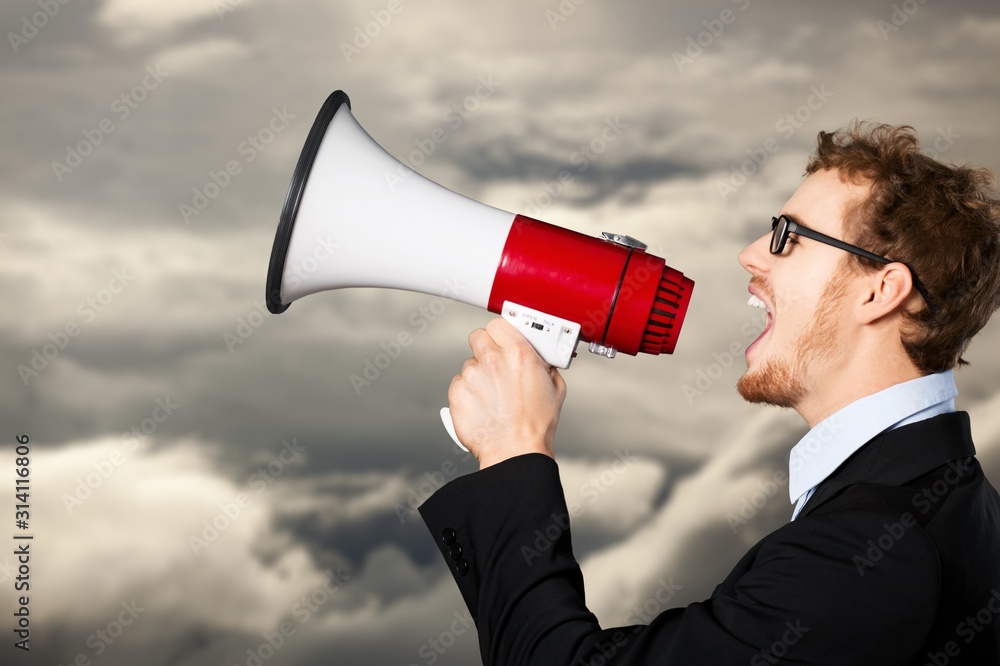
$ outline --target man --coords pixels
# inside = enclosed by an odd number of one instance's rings
[[[551,445],[567,387],[558,371],[547,367],[515,329],[500,318],[469,335],[473,355],[452,382],[448,395],[457,435],[479,459],[480,471],[452,481],[419,508],[477,622],[484,665],[776,664],[1000,664],[1000,499],[975,460],[967,413],[955,412],[952,368],[965,362],[960,355],[1000,304],[1000,203],[990,197],[991,177],[985,170],[947,167],[922,154],[911,128],[861,123],[835,133],[821,133],[805,179],[765,235],[742,251],[738,260],[750,274],[750,304],[768,309],[768,327],[746,351],[747,371],[737,385],[744,399],[796,409],[812,429],[790,454],[790,493],[795,500],[793,520],[754,545],[707,601],[663,612],[648,625],[602,629],[585,605],[582,575],[572,553],[568,521],[550,549],[528,562],[519,550],[567,512]]]

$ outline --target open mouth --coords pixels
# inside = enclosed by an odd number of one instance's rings
[[[767,335],[773,325],[774,315],[771,307],[755,293],[751,292],[747,304],[751,306],[766,310],[767,314],[767,318],[765,328],[757,338],[746,348],[746,355]]]

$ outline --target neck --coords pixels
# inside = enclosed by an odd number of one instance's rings
[[[921,377],[921,373],[911,361],[897,339],[896,348],[889,354],[885,345],[859,345],[852,350],[850,356],[845,355],[832,359],[821,368],[816,368],[818,376],[812,377],[813,385],[806,396],[794,407],[811,428],[850,403],[900,383]]]

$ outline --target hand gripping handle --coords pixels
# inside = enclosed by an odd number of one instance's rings
[[[580,324],[551,315],[508,301],[504,301],[501,316],[521,332],[543,360],[551,366],[562,369],[568,368],[574,356],[580,333]],[[443,425],[454,442],[464,451],[469,451],[457,437],[449,408],[444,406],[440,412]]]

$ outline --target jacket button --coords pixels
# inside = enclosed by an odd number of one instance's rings
[[[449,553],[452,560],[457,561],[462,559],[463,550],[460,544],[454,543],[456,544],[451,545]]]
[[[444,529],[441,536],[442,539],[445,544],[450,545],[454,543],[457,537],[455,530],[449,527]]]
[[[464,559],[460,559],[455,566],[457,570],[460,575],[465,576],[468,572],[470,567],[468,562]]]

